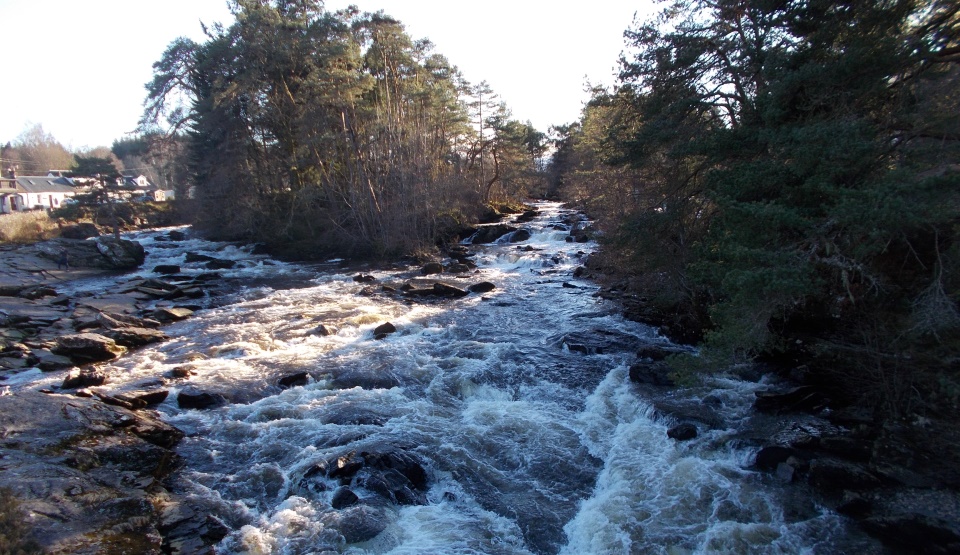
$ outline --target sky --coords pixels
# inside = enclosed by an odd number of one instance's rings
[[[152,67],[172,40],[182,35],[203,42],[202,24],[232,22],[226,0],[0,0],[0,17],[6,49],[0,93],[0,144],[15,140],[22,132],[38,124],[71,151],[111,145],[113,140],[131,136],[141,115],[146,83],[152,79]],[[544,133],[551,125],[575,122],[587,97],[586,83],[612,85],[619,56],[624,47],[623,34],[637,16],[642,20],[654,11],[651,0],[597,0],[573,2],[550,0],[484,0],[476,3],[453,0],[329,0],[324,4],[330,12],[354,3],[363,11],[384,11],[402,22],[413,39],[428,38],[473,84],[486,80],[511,110],[515,119],[530,122]]]

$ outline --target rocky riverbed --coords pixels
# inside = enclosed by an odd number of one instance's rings
[[[195,309],[213,306],[234,288],[222,273],[251,262],[211,253],[187,252],[178,263],[161,264],[135,273],[125,273],[143,263],[142,248],[110,239],[59,242],[3,249],[0,277],[0,489],[19,499],[24,534],[52,553],[203,553],[235,531],[237,525],[199,507],[176,483],[183,463],[177,449],[185,434],[163,421],[152,408],[166,401],[172,385],[180,408],[216,409],[229,399],[222,395],[186,386],[204,358],[136,381],[136,387],[112,390],[104,366],[133,351],[176,339],[168,336],[169,324],[190,317]],[[956,493],[960,480],[956,432],[942,422],[923,420],[878,425],[853,407],[837,407],[817,388],[773,384],[748,389],[757,392],[745,419],[731,423],[729,405],[743,402],[729,393],[705,393],[674,385],[665,358],[690,348],[609,330],[585,328],[556,337],[556,345],[585,361],[610,353],[633,352],[633,362],[623,376],[631,382],[632,396],[650,403],[659,418],[672,424],[662,433],[678,445],[722,442],[714,446],[755,453],[743,466],[784,485],[788,511],[815,512],[814,505],[824,504],[855,521],[887,545],[871,552],[952,553],[960,546],[960,502]],[[460,303],[495,290],[498,286],[477,276],[473,247],[453,247],[445,259],[399,272],[360,271],[350,278],[358,298],[382,299],[391,303]],[[371,538],[382,530],[382,507],[373,519],[348,493],[338,489],[331,504],[343,513],[339,533],[353,542]],[[374,476],[396,463],[386,455],[352,454],[347,450],[324,462],[323,480],[355,481],[356,475],[334,476],[330,468],[348,466],[359,475]],[[403,488],[387,489],[384,499],[424,499],[424,461],[417,459]],[[344,372],[331,378],[331,387],[373,389],[397,385]],[[312,384],[323,377],[310,371],[288,373],[268,386],[282,389]],[[532,246],[506,243],[516,257],[539,257],[549,269],[559,259]],[[338,337],[337,321],[317,321],[304,326],[306,336]],[[584,285],[565,280],[542,279],[533,285],[584,295]],[[375,341],[395,334],[410,339],[409,331],[385,321],[369,329]],[[151,239],[154,250],[183,241],[183,231],[171,230]],[[764,380],[762,368],[739,368],[738,380]],[[521,228],[502,228],[487,232],[478,242],[497,240]],[[45,387],[16,387],[40,375]],[[65,249],[71,269],[56,266]],[[112,284],[100,287],[76,287],[79,282]],[[506,314],[511,302],[492,303]],[[297,322],[277,328],[290,335]],[[597,293],[618,300],[615,289]],[[549,278],[555,270],[531,269]],[[590,272],[582,267],[572,274],[585,277]],[[513,234],[511,238],[522,242],[530,236]],[[476,349],[478,344],[468,343],[458,349]]]

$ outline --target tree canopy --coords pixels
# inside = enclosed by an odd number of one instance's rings
[[[472,88],[444,56],[434,53],[430,41],[410,39],[400,22],[382,13],[360,13],[352,8],[330,14],[319,1],[237,0],[232,3],[237,22],[227,28],[213,27],[202,45],[183,38],[174,41],[154,67],[155,78],[149,83],[143,125],[163,124],[172,132],[185,131],[200,212],[199,226],[222,237],[245,238],[286,246],[300,256],[315,256],[335,250],[374,255],[415,251],[428,246],[446,231],[471,218],[497,183],[499,195],[522,194],[526,188],[507,183],[517,172],[486,172],[486,183],[476,177],[483,167],[500,167],[506,154],[511,161],[527,152],[503,146],[531,140],[508,132],[507,118],[493,131],[496,141],[472,125],[470,106]]]
[[[882,381],[907,380],[926,395],[957,395],[959,380],[941,362],[959,349],[960,313],[957,308],[960,154],[960,97],[955,93],[960,67],[960,9],[954,2],[913,0],[776,2],[740,0],[679,0],[670,2],[659,17],[627,31],[630,52],[624,56],[619,86],[614,91],[597,91],[579,123],[563,140],[567,170],[561,175],[568,192],[586,196],[606,217],[610,248],[642,275],[643,288],[668,310],[683,310],[695,316],[707,332],[706,366],[718,359],[768,357],[810,362],[874,384],[869,389],[890,406],[903,403],[888,392],[912,390]]]

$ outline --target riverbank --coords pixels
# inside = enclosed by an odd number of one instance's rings
[[[452,483],[442,499],[431,499],[430,506],[453,510],[445,498],[479,497],[485,509],[507,514],[527,498],[527,480],[538,480],[544,489],[580,473],[582,480],[564,512],[549,519],[550,535],[534,526],[523,540],[550,552],[562,543],[562,527],[572,518],[580,499],[591,494],[598,461],[610,432],[639,424],[611,422],[610,430],[597,433],[591,455],[578,448],[536,464],[538,474],[519,461],[550,457],[557,445],[568,442],[575,446],[585,439],[570,433],[587,413],[598,410],[606,403],[628,403],[634,411],[649,402],[657,413],[652,427],[644,419],[644,439],[656,451],[674,452],[679,460],[657,470],[657,480],[691,482],[706,478],[680,471],[699,451],[717,459],[717,449],[759,454],[756,460],[720,464],[721,490],[705,484],[713,497],[724,498],[733,473],[750,482],[741,495],[753,505],[758,481],[784,485],[783,496],[804,499],[786,503],[787,527],[802,528],[817,512],[811,499],[826,499],[809,476],[830,468],[805,457],[813,441],[837,449],[832,433],[840,427],[821,414],[781,408],[766,412],[750,409],[743,397],[769,388],[758,384],[720,388],[699,396],[689,390],[643,382],[643,376],[664,377],[663,357],[688,348],[646,336],[641,327],[623,327],[589,300],[597,290],[592,283],[574,277],[583,255],[567,221],[554,219],[534,238],[539,242],[456,248],[432,264],[388,268],[356,268],[345,275],[339,263],[330,266],[338,275],[326,278],[313,273],[295,278],[297,290],[281,291],[272,277],[270,289],[242,297],[240,305],[207,322],[205,312],[173,326],[170,340],[146,347],[146,355],[135,350],[115,362],[101,364],[107,377],[131,383],[122,393],[111,385],[62,390],[46,396],[69,414],[83,415],[73,402],[79,398],[64,393],[87,391],[95,397],[78,399],[94,408],[115,401],[140,404],[129,389],[171,389],[171,396],[162,403],[165,420],[189,432],[186,445],[171,450],[188,459],[160,480],[156,505],[166,507],[173,483],[178,494],[191,489],[182,483],[193,467],[223,475],[226,481],[202,482],[190,497],[175,499],[176,511],[150,513],[150,526],[158,532],[162,551],[173,552],[188,539],[198,546],[216,544],[228,532],[235,547],[255,537],[238,529],[250,525],[271,541],[285,541],[276,527],[291,507],[268,508],[273,497],[256,502],[258,517],[239,516],[232,507],[265,488],[277,488],[277,475],[290,476],[289,494],[321,501],[332,493],[313,488],[329,487],[328,466],[315,471],[302,464],[337,462],[354,448],[362,452],[373,433],[376,446],[393,445],[391,453],[412,454],[416,445],[437,436],[440,447],[461,440],[457,427],[438,417],[462,403],[468,403],[469,430],[489,420],[491,428],[468,441],[481,447],[458,458],[459,448],[434,479],[441,479],[448,471],[477,481],[468,493]],[[207,264],[268,268],[266,259],[253,261],[228,249],[213,252],[196,243],[169,250],[180,254],[159,261],[167,265],[181,261],[180,275],[191,278],[214,271]],[[345,530],[351,538],[359,538],[371,515],[360,508],[371,507],[379,524],[385,522],[383,499],[324,512],[324,527],[356,526]],[[61,442],[100,452],[91,439],[108,441],[103,448],[114,454],[111,428],[100,423]],[[211,404],[209,411],[179,410],[175,401],[191,384],[216,401],[229,401],[228,405]],[[61,462],[85,459],[96,472],[139,472],[119,465],[107,455],[83,459],[85,452],[65,455]],[[719,514],[708,506],[704,522],[720,514],[722,527],[745,518],[744,527],[763,515],[730,513],[729,500]],[[304,426],[307,436],[281,449],[268,431],[275,426],[291,431]],[[20,442],[3,442],[6,461],[25,459],[32,439],[22,435]],[[658,496],[631,486],[632,495],[638,496],[637,506],[607,507],[608,511],[642,512]],[[138,310],[152,309],[152,304],[209,304],[209,295],[198,299],[143,299]],[[415,394],[430,383],[428,399],[444,395],[443,402],[424,412]],[[369,479],[371,473],[384,471],[369,456],[350,480]],[[556,415],[539,412],[540,407],[556,403],[573,408],[558,427]],[[617,438],[616,452],[644,451],[647,444]],[[154,254],[179,243],[161,234],[162,242],[150,238],[149,248]],[[332,454],[312,453],[328,426]],[[143,287],[143,271],[120,280],[127,285],[110,288],[116,292],[127,286]],[[517,472],[522,476],[520,490],[505,496],[506,479]],[[210,486],[226,497],[223,506],[199,494]],[[533,503],[519,518],[525,523],[542,522]],[[503,454],[479,468],[470,461],[487,452]],[[484,293],[472,292],[467,286],[486,282],[495,288]],[[792,449],[784,461],[775,449],[760,457],[768,446]],[[389,405],[410,394],[412,403],[403,409]],[[344,487],[363,498],[365,489],[352,482]],[[419,457],[430,456],[439,448],[431,445],[417,452]],[[570,386],[570,393],[551,402],[546,399]],[[582,398],[591,392],[596,398],[585,411]],[[488,478],[486,466],[508,465]],[[258,279],[229,275],[236,285]],[[709,462],[697,462],[701,472],[714,472]],[[539,388],[528,398],[512,398],[533,387]],[[611,370],[623,360],[630,364],[629,371]],[[702,500],[693,502],[684,510],[701,511]],[[407,499],[404,488],[384,495]],[[605,387],[621,391],[616,397],[605,397]],[[508,286],[507,273],[517,273],[518,282]],[[590,517],[576,522],[569,530],[579,530]],[[459,290],[454,296],[451,291],[434,283],[445,283]],[[414,487],[412,499],[422,500],[423,492]],[[394,332],[376,330],[392,321]],[[807,435],[806,451],[800,451],[802,434]],[[147,474],[162,473],[144,462]],[[529,443],[540,438],[547,442],[537,448]],[[673,530],[662,530],[663,538],[674,538]],[[151,277],[168,283],[182,278]],[[199,446],[211,442],[210,456]],[[126,529],[119,520],[108,529]],[[699,437],[687,439],[691,425]],[[108,530],[91,521],[91,530]],[[626,406],[616,410],[616,414],[630,414]],[[161,454],[154,448],[142,448],[142,452]],[[209,467],[214,457],[223,468]],[[566,303],[574,303],[569,312],[560,309]],[[145,537],[152,533],[147,528],[136,533]],[[610,487],[602,477],[596,487]],[[150,292],[164,291],[157,282]],[[37,511],[33,519],[49,518]],[[217,433],[225,433],[224,437],[206,439]],[[330,361],[327,352],[340,353]],[[361,520],[333,520],[350,516]],[[397,446],[391,437],[404,438]],[[46,446],[35,452],[51,453]],[[537,424],[528,430],[526,420]],[[648,528],[646,537],[657,538]],[[201,333],[210,337],[199,343]]]
[[[788,365],[753,363],[726,370],[743,379],[770,383],[755,394],[753,415],[734,438],[758,449],[753,466],[847,517],[896,553],[960,553],[960,434],[952,418],[930,414],[896,419],[879,417],[876,408],[864,402],[865,398],[837,391],[835,385],[816,379],[803,364]],[[602,285],[598,295],[618,304],[627,318],[657,326],[674,340],[695,343],[702,340],[704,332],[696,319],[679,311],[675,314],[664,314],[632,289],[630,280],[621,273],[607,271],[601,263],[588,263],[581,273]],[[662,398],[679,388],[673,379],[675,369],[665,360],[676,352],[638,353],[638,362],[631,367],[630,378],[652,398]],[[702,406],[659,404],[661,411],[695,425],[710,427],[708,407],[717,400],[704,398]]]

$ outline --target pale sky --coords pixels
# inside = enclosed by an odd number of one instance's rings
[[[172,40],[181,35],[203,42],[200,22],[229,24],[232,19],[225,0],[0,0],[0,26],[6,47],[0,89],[0,142],[12,141],[31,125],[39,124],[70,150],[107,145],[133,131],[142,111],[146,83],[152,79],[152,66]],[[324,4],[330,12],[354,3],[363,11],[383,10],[403,23],[413,39],[428,38],[473,84],[486,80],[513,112],[513,118],[531,123],[545,133],[550,125],[575,122],[586,99],[585,83],[612,85],[619,55],[624,48],[623,31],[631,25],[635,12],[642,20],[653,11],[652,0],[598,0],[571,2],[540,0],[485,0],[468,2],[452,0],[329,0]]]

